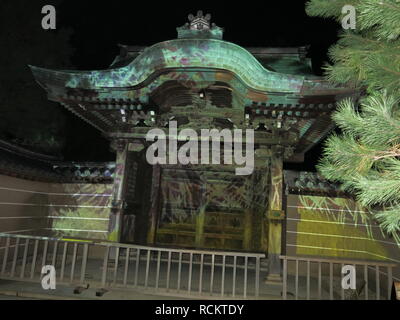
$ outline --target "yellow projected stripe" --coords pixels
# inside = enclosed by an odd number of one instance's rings
[[[364,237],[346,236],[341,235],[325,234],[317,233],[301,232],[291,231],[287,231],[287,233],[301,234],[306,235],[319,236],[332,237],[349,239],[366,240],[377,242],[385,243],[386,244],[395,245],[399,247],[400,247],[400,245],[397,244],[393,242],[390,242],[382,240],[378,240],[371,238]]]
[[[400,263],[400,260],[393,259],[385,256],[383,256],[369,252],[360,250],[341,249],[335,248],[318,247],[314,246],[296,245],[291,244],[287,244],[287,246],[296,247],[308,248],[313,249],[329,250],[336,251],[342,251],[351,252],[360,253],[368,255],[372,255],[377,257],[382,258],[385,260],[390,260],[395,262]]]
[[[85,242],[90,243],[94,241],[88,240],[75,239],[65,238],[64,238],[59,239],[63,241],[76,242]]]
[[[364,213],[368,214],[370,213],[365,211],[351,210],[344,210],[329,208],[317,208],[313,207],[295,206],[288,206],[288,208],[306,209],[310,210],[319,211],[319,210],[324,211],[335,211],[347,213]]]
[[[301,219],[291,218],[287,218],[287,220],[297,221],[302,222],[323,223],[330,224],[347,225],[352,226],[360,226],[369,227],[380,228],[380,226],[375,225],[361,224],[353,223],[339,222],[331,221],[315,220]]]

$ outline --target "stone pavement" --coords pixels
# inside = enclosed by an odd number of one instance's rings
[[[96,288],[90,288],[79,294],[74,294],[74,288],[72,287],[58,285],[55,290],[44,290],[39,283],[0,280],[0,300],[27,299],[54,300],[166,300],[164,299],[172,300],[181,299],[183,298],[178,298],[145,294],[138,291],[129,290],[110,290],[101,297],[96,297]]]
[[[0,300],[25,299],[56,300],[183,300],[190,299],[183,294],[178,296],[164,295],[148,292],[143,292],[143,290],[113,288],[108,291],[102,296],[98,297],[96,294],[97,288],[89,288],[83,291],[79,294],[74,294],[74,286],[58,285],[55,290],[43,290],[40,283],[30,282],[0,280]],[[266,296],[264,295],[259,298],[265,300],[280,300],[280,296]],[[215,297],[198,297],[199,300],[209,299],[214,300],[221,300],[221,296],[215,295]],[[191,300],[196,300],[196,297],[190,297]]]

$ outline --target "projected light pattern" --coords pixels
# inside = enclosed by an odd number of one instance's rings
[[[53,185],[53,189],[61,190],[72,195],[60,196],[49,195],[49,202],[51,205],[49,209],[49,215],[57,218],[51,219],[51,228],[53,236],[67,236],[92,239],[107,239],[110,210],[112,185],[95,184],[62,184],[60,185]]]
[[[344,258],[378,260],[390,260],[394,262],[400,262],[399,245],[391,238],[385,236],[378,224],[373,221],[369,212],[351,199],[300,195],[288,195],[288,208],[287,243],[289,254],[303,255],[328,256]]]

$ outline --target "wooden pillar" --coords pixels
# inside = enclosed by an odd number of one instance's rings
[[[108,240],[118,242],[120,242],[121,238],[121,217],[123,213],[124,205],[124,197],[123,199],[125,185],[126,175],[126,168],[128,152],[128,144],[126,140],[121,139],[112,142],[112,147],[116,152],[116,165],[114,175],[114,182],[113,189],[112,204],[109,227]]]
[[[245,197],[244,220],[244,224],[243,245],[243,249],[249,251],[252,249],[252,238],[253,232],[252,228],[253,210],[254,210],[253,203],[253,193],[254,191],[253,186],[254,178],[254,174],[245,177],[245,190],[246,194]]]
[[[204,246],[204,228],[205,220],[206,208],[208,204],[207,185],[207,181],[206,177],[202,174],[201,175],[200,180],[201,186],[200,184],[201,200],[199,210],[196,216],[196,227],[195,244],[197,248],[203,248]]]
[[[255,152],[255,160],[256,168],[260,173],[261,177],[259,182],[262,185],[256,185],[254,191],[259,193],[259,188],[265,189],[262,187],[266,185],[269,187],[271,183],[270,180],[270,166],[272,153],[270,147],[266,146],[260,146]],[[260,222],[261,224],[260,228],[261,230],[261,238],[258,244],[257,249],[259,248],[263,251],[267,253],[268,251],[268,233],[269,227],[268,216],[265,211],[262,213],[262,217]],[[270,195],[263,195],[268,198],[268,203]]]
[[[195,244],[197,248],[203,248],[204,246],[204,233],[205,213],[205,208],[203,207],[201,207],[196,217],[196,227]]]
[[[151,194],[150,201],[151,201],[149,213],[149,227],[147,237],[147,244],[151,245],[155,244],[156,238],[156,232],[159,209],[160,195],[161,173],[161,166],[158,164],[153,165],[152,174],[152,179]]]
[[[268,223],[268,274],[266,280],[267,283],[279,283],[282,281],[281,274],[281,264],[280,260],[282,235],[282,222],[285,216],[282,203],[283,197],[283,149],[275,146],[272,150],[271,167],[270,171],[271,175],[271,182],[269,194],[269,206],[267,215]]]

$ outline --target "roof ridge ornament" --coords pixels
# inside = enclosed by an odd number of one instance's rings
[[[188,17],[189,22],[181,27],[177,28],[178,34],[178,38],[193,38],[208,39],[206,38],[222,39],[223,35],[223,29],[219,27],[214,23],[211,23],[211,14],[204,15],[202,10],[198,10],[196,16],[189,14]]]
[[[188,17],[190,23],[189,25],[191,30],[209,30],[210,26],[211,14],[206,14],[204,17],[202,9],[201,11],[200,9],[195,17],[193,14],[189,14]],[[214,23],[213,26],[215,25]]]

